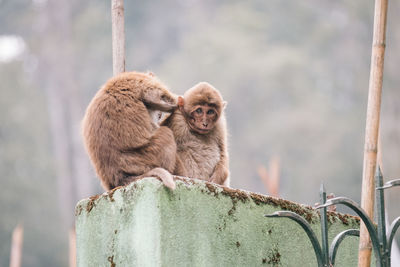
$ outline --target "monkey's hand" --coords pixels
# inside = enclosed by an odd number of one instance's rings
[[[166,170],[162,168],[155,168],[151,170],[143,175],[141,176],[144,177],[154,177],[158,178],[162,181],[164,185],[172,190],[174,190],[176,187],[175,183],[171,174]]]
[[[228,178],[229,172],[227,168],[221,164],[218,164],[215,169],[212,175],[208,181],[211,182],[222,185],[226,180]]]
[[[148,109],[158,110],[164,112],[172,112],[178,108],[177,104],[170,103],[159,101],[161,102],[157,102],[148,100],[149,101],[144,102],[144,103]]]

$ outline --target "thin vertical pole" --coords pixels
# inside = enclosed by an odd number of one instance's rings
[[[23,227],[20,223],[14,230],[12,236],[11,254],[10,257],[10,267],[20,267],[21,265],[22,254],[23,240],[23,235],[24,231]]]
[[[75,229],[71,229],[69,232],[69,267],[75,267],[77,266],[76,261],[76,234]]]
[[[389,266],[388,257],[387,243],[386,234],[385,208],[384,193],[384,189],[382,189],[383,185],[383,178],[381,170],[379,164],[378,164],[375,176],[375,180],[376,186],[381,189],[376,190],[376,215],[378,227],[377,226],[377,231],[382,258],[383,262],[382,261],[382,266]]]
[[[320,210],[321,230],[321,242],[323,255],[323,259],[325,266],[329,266],[329,256],[328,235],[328,231],[327,212],[327,208],[325,207],[321,209]],[[326,191],[323,184],[321,184],[320,191],[320,203],[325,204],[327,199]]]
[[[375,188],[374,177],[376,167],[380,114],[381,98],[383,75],[384,53],[385,52],[386,24],[388,0],[375,0],[374,27],[371,61],[369,87],[368,102],[366,124],[365,137],[362,186],[361,206],[366,212],[369,217],[373,218]],[[358,264],[359,267],[369,267],[371,259],[371,243],[368,232],[364,224],[361,222],[360,233],[359,253]]]
[[[122,72],[125,72],[125,43],[124,20],[124,0],[111,0],[112,25],[112,40],[113,62],[113,74],[116,75]]]

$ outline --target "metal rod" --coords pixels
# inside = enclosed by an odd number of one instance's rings
[[[333,205],[342,204],[350,208],[357,213],[357,214],[361,219],[364,223],[371,239],[376,259],[376,266],[377,266],[381,267],[382,259],[380,252],[379,240],[373,223],[371,219],[370,219],[365,211],[359,207],[357,203],[352,200],[348,198],[342,197],[336,197],[338,198],[328,199],[326,203],[315,208],[321,208]]]
[[[387,243],[388,253],[388,261],[390,265],[391,255],[391,251],[393,240],[395,236],[397,230],[399,229],[400,225],[400,217],[397,217],[392,223],[390,226],[389,231],[389,235]]]
[[[332,266],[335,264],[335,261],[338,248],[341,243],[345,238],[347,236],[359,236],[359,230],[353,229],[348,229],[350,230],[346,230],[340,233],[333,239],[329,252],[330,258],[330,262]]]
[[[393,187],[400,186],[400,179],[396,179],[398,180],[392,180],[385,183],[382,187],[378,187],[377,189],[385,189]]]
[[[327,212],[327,208],[325,207],[320,210],[321,231],[321,240],[322,246],[323,260],[325,265],[328,266],[329,262],[329,258],[328,237],[328,233]],[[326,195],[326,191],[323,184],[321,184],[320,191],[320,199],[321,203],[325,204],[327,199]]]
[[[293,212],[289,211],[277,211],[272,214],[268,215],[263,215],[266,217],[285,217],[291,219],[296,222],[303,228],[311,242],[315,252],[317,258],[317,262],[319,267],[324,267],[323,260],[321,247],[320,247],[318,239],[308,223],[304,218],[297,214]]]
[[[378,224],[377,233],[379,241],[380,249],[382,256],[382,265],[384,266],[388,266],[387,258],[388,250],[387,252],[386,232],[385,211],[384,190],[382,189],[377,189],[376,192],[376,216]],[[376,172],[375,178],[375,182],[378,188],[382,188],[383,184],[383,178],[380,167],[378,165]]]

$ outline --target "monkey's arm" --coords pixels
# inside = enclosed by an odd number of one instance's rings
[[[154,101],[153,99],[143,99],[143,103],[145,104],[148,109],[159,110],[165,112],[173,112],[178,107],[177,104],[172,104],[165,102]]]
[[[229,161],[227,147],[226,142],[227,144],[227,138],[225,133],[221,138],[217,140],[218,142],[218,146],[220,150],[220,158],[219,162],[215,165],[214,171],[209,180],[211,182],[213,182],[222,185],[229,186]]]
[[[220,161],[218,162],[210,179],[208,180],[211,182],[213,182],[222,185],[229,186],[229,177],[228,163],[228,159],[226,154],[222,152],[221,155]]]

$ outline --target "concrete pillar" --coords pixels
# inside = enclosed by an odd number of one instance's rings
[[[278,210],[291,210],[301,215],[311,223],[314,231],[320,238],[320,224],[317,212],[311,208],[288,201],[240,190],[235,190],[196,180],[177,180],[177,187],[174,192],[166,188],[156,178],[146,178],[104,194],[80,201],[76,208],[77,258],[77,266],[83,267],[92,266],[254,266],[317,266],[316,258],[311,243],[299,225],[287,218],[266,218],[262,216]],[[358,237],[346,237],[339,249],[335,266],[357,266]],[[329,243],[338,232],[359,227],[359,222],[355,217],[341,214],[329,215]]]

